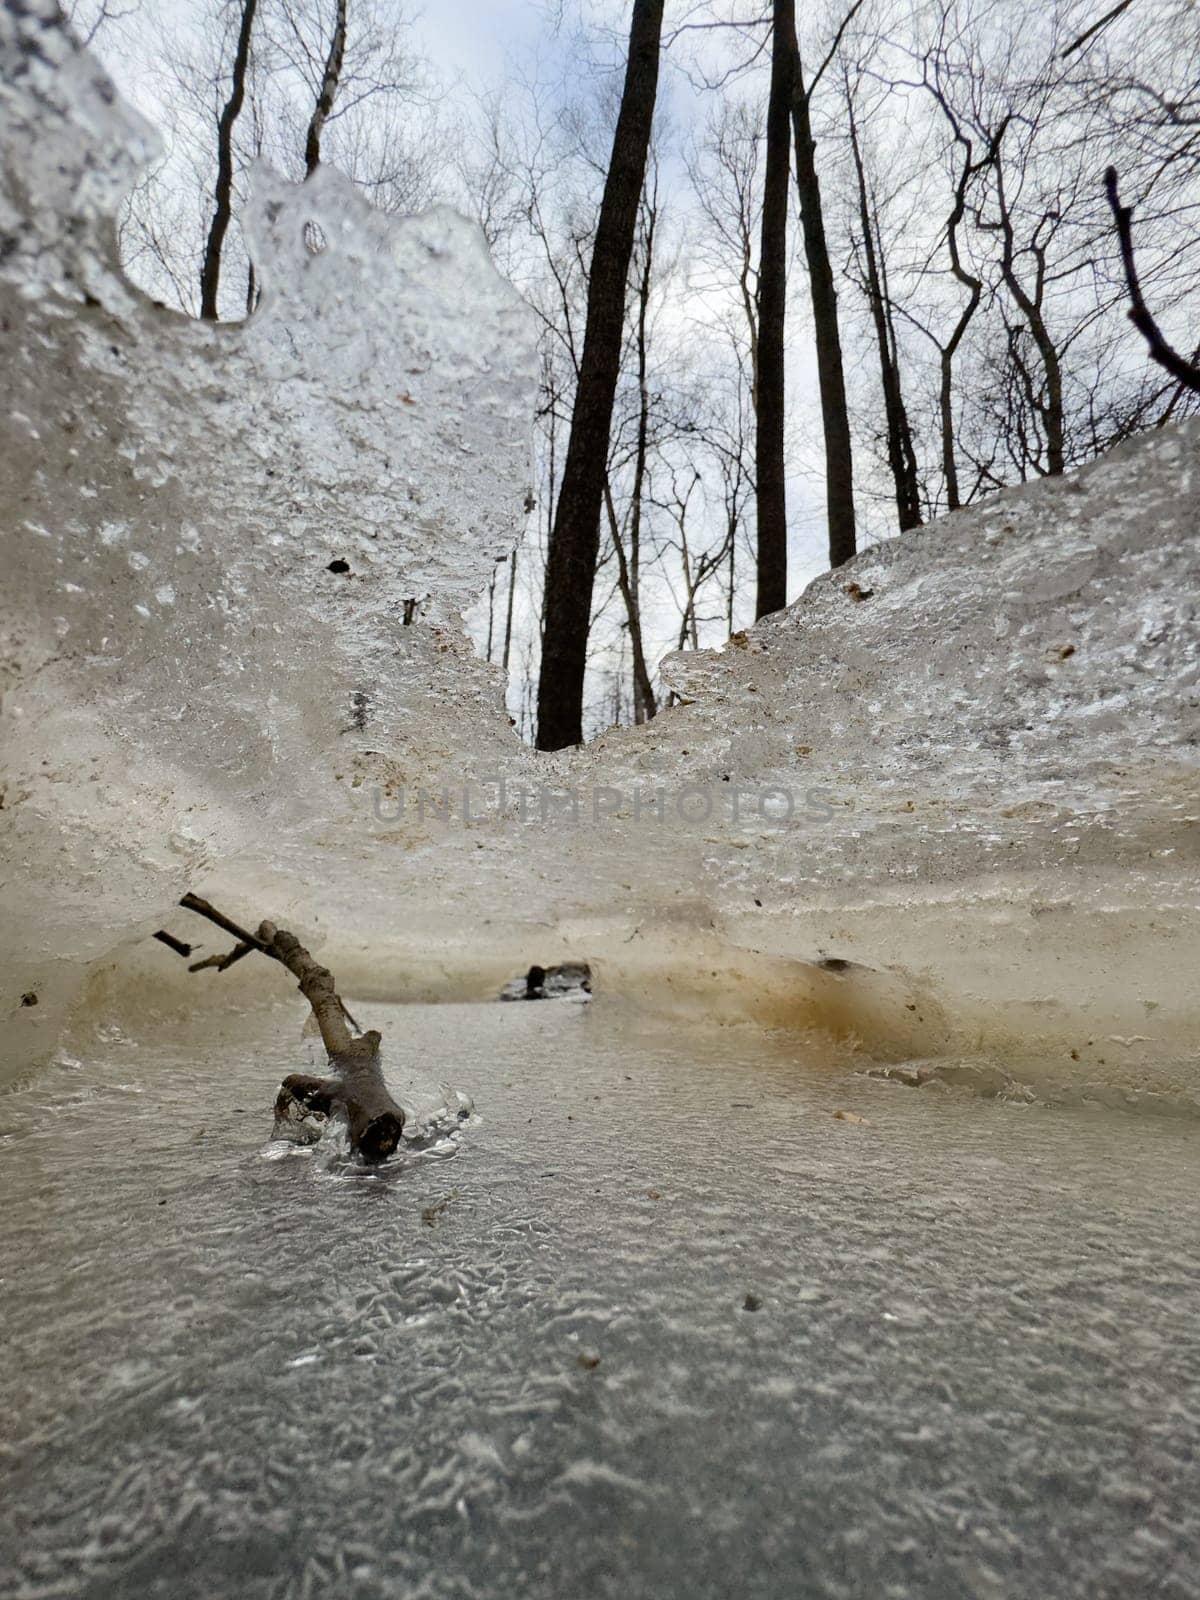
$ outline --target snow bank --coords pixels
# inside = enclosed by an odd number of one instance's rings
[[[615,731],[584,751],[541,758],[519,744],[504,715],[499,674],[472,658],[456,618],[519,531],[533,385],[531,321],[466,222],[444,211],[398,222],[374,215],[328,170],[299,190],[257,176],[253,228],[265,300],[248,324],[208,328],[156,308],[128,286],[114,262],[112,211],[152,144],[42,5],[4,13],[0,297],[10,359],[3,459],[3,956],[7,1071],[18,1072],[51,1046],[82,985],[129,1008],[130,982],[212,1006],[263,987],[251,964],[195,979],[147,935],[162,923],[203,938],[170,908],[186,887],[298,924],[365,997],[489,995],[530,962],[591,959],[598,990],[855,1036],[886,1059],[1002,1051],[1064,1081],[1200,1089],[1195,973],[1200,969],[1200,635],[1197,631],[1199,430],[1184,428],[1137,440],[1072,479],[1010,493],[863,556],[722,652],[675,657],[666,668],[682,703],[644,729]]]

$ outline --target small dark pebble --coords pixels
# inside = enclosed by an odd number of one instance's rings
[[[743,1310],[750,1312],[756,1312],[762,1308],[762,1301],[760,1297],[752,1292],[748,1292],[745,1296],[743,1303]]]
[[[328,564],[327,570],[332,573],[340,575],[348,574],[350,570],[348,561],[342,558],[336,558]]]

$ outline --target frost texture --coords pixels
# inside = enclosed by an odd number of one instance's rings
[[[186,886],[294,924],[321,948],[349,992],[380,997],[488,996],[532,962],[590,959],[598,990],[852,1036],[888,1061],[1003,1051],[1012,1075],[1175,1095],[1196,1090],[1200,716],[1197,517],[1200,433],[1194,425],[1135,441],[1075,477],[1010,493],[867,554],[719,653],[672,658],[666,672],[682,703],[643,729],[612,732],[584,751],[543,758],[521,747],[504,717],[499,673],[472,658],[455,614],[480,588],[519,525],[533,393],[531,322],[466,223],[444,212],[400,222],[375,217],[331,171],[297,191],[258,175],[253,230],[266,297],[246,326],[197,326],[146,303],[113,265],[111,210],[152,145],[44,10],[8,10],[3,21],[5,178],[0,283],[10,360],[5,412],[4,784],[6,1048],[18,1070],[53,1041],[69,999],[113,962],[209,1006],[264,990],[249,961],[204,990],[147,937]],[[327,243],[313,256],[303,242],[313,220]],[[539,792],[575,790],[573,809]]]
[[[257,172],[249,230],[264,291],[261,307],[245,325],[208,327],[164,311],[133,290],[115,265],[112,213],[154,144],[99,71],[68,39],[49,5],[11,6],[0,20],[4,178],[0,201],[0,279],[7,357],[2,478],[6,561],[3,631],[6,893],[4,964],[20,994],[38,994],[40,1021],[69,965],[105,954],[197,867],[261,834],[331,813],[326,772],[349,730],[397,729],[410,708],[414,675],[425,693],[439,632],[476,593],[517,536],[526,484],[534,334],[530,313],[493,269],[478,230],[447,209],[396,222],[371,210],[336,172],[323,168],[301,189]]]
[[[295,1048],[270,1015],[243,1021],[234,1102],[230,1058],[204,1018],[151,1045],[104,1043],[1,1104],[0,1209],[5,1219],[5,1361],[0,1364],[0,1590],[8,1600],[509,1600],[1024,1600],[1194,1600],[1200,1535],[1194,1468],[1200,1432],[1197,1128],[1096,1111],[1054,1113],[856,1076],[844,1060],[754,1031],[655,1026],[600,1005],[373,1007],[368,1016],[426,1073],[453,1038],[456,1077],[481,1106],[452,1159],[429,1152],[369,1175],[316,1152],[261,1159],[266,1106]]]

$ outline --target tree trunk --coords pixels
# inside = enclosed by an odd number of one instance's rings
[[[537,747],[549,751],[582,742],[582,711],[586,655],[612,415],[622,350],[627,280],[657,93],[663,0],[634,0],[625,82],[592,255],[585,336],[567,453],[548,556],[545,598],[545,626],[538,700]]]
[[[815,159],[816,148],[812,130],[810,98],[803,81],[803,69],[793,27],[790,37],[795,60],[792,112],[796,154],[796,175],[806,259],[809,275],[826,460],[826,488],[830,565],[835,568],[856,554],[856,538],[851,443],[835,285],[825,232],[819,177]]]
[[[517,550],[514,546],[509,558],[509,576],[502,661],[503,670],[508,673],[509,665],[513,628],[514,599],[517,574]]]
[[[232,213],[233,161],[233,129],[244,103],[251,34],[258,0],[244,0],[233,67],[231,92],[218,120],[218,167],[215,191],[215,209],[206,245],[201,274],[201,318],[207,320],[218,320],[218,298],[223,245]]]
[[[320,141],[326,123],[331,113],[340,81],[345,49],[347,22],[347,0],[337,0],[334,28],[318,98],[307,130],[305,150],[306,175],[310,175],[320,162]]]
[[[982,279],[967,268],[959,248],[959,229],[965,217],[968,190],[976,177],[995,161],[1008,119],[1001,126],[982,158],[976,161],[971,140],[967,137],[940,87],[933,87],[931,91],[948,122],[956,145],[963,154],[963,167],[956,182],[953,203],[945,225],[946,240],[952,275],[968,292],[968,297],[947,343],[939,344],[940,362],[939,403],[943,465],[948,511],[956,511],[961,507],[954,434],[953,399],[953,367],[956,354],[981,301],[983,289]]]
[[[755,393],[757,538],[755,619],[783,608],[787,602],[787,534],[784,436],[785,422],[785,330],[789,170],[790,166],[789,122],[796,59],[793,0],[774,0],[771,78],[768,106],[759,270],[757,368]]]
[[[969,298],[959,316],[949,340],[940,350],[939,408],[942,440],[942,461],[948,511],[955,511],[961,508],[955,444],[953,405],[953,371],[955,356],[980,303],[983,289],[982,280],[964,266],[958,247],[958,230],[965,209],[965,186],[973,171],[969,162],[959,186],[955,204],[947,223],[947,240],[953,276],[968,290]]]
[[[657,218],[657,185],[655,180],[652,201],[647,201],[644,237],[644,257],[638,281],[636,331],[637,371],[639,402],[634,471],[630,507],[628,564],[621,563],[632,652],[634,721],[639,724],[652,719],[658,710],[645,657],[640,608],[640,566],[642,511],[647,467],[650,405],[648,383],[647,324],[653,273],[655,235]],[[605,494],[609,505],[614,543],[619,546],[620,534],[612,504],[611,485],[606,476]]]
[[[921,513],[922,499],[920,474],[908,412],[901,394],[900,417],[900,449],[912,504],[918,521],[913,526],[921,525]],[[899,348],[887,270],[887,263],[876,210],[874,220],[876,249],[887,338],[893,367],[899,384],[900,365]]]
[[[1012,297],[1025,318],[1043,367],[1045,400],[1032,395],[1032,402],[1040,417],[1045,432],[1047,471],[1049,476],[1061,476],[1065,467],[1065,420],[1061,361],[1057,347],[1044,317],[1046,270],[1044,252],[1032,242],[1029,249],[1035,264],[1035,284],[1032,294],[1025,288],[1017,274],[1015,231],[1007,196],[1000,147],[1007,120],[993,142],[999,222],[990,226],[1001,233],[1001,273]]]
[[[919,493],[899,369],[888,319],[883,285],[876,248],[874,223],[853,108],[852,91],[847,84],[848,130],[857,180],[860,224],[864,251],[867,296],[876,332],[884,402],[888,461],[893,479],[900,531],[905,531],[921,525]],[[908,451],[904,447],[908,435]]]
[[[606,477],[604,499],[618,567],[618,586],[625,604],[631,649],[635,723],[651,720],[657,713],[657,704],[645,655],[637,588],[625,551],[610,485]]]

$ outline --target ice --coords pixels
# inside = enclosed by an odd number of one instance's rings
[[[7,360],[3,464],[5,578],[3,607],[5,910],[1,952],[13,1006],[28,993],[11,1061],[18,1068],[56,1032],[63,1004],[86,967],[151,928],[190,878],[254,840],[336,826],[357,745],[372,745],[403,762],[409,719],[428,701],[446,703],[447,657],[467,654],[456,619],[517,536],[527,482],[533,351],[532,315],[493,270],[478,230],[446,209],[399,221],[377,214],[330,168],[295,189],[258,170],[249,227],[264,298],[245,325],[206,327],[153,305],[127,283],[114,261],[113,211],[154,145],[93,63],[67,40],[53,6],[37,3],[4,10],[0,291]],[[325,245],[313,255],[304,240],[317,220]]]
[[[66,1018],[114,1017],[133,1032],[148,1009],[242,1005],[270,983],[253,963],[195,980],[150,935],[190,886],[249,918],[270,913],[313,940],[349,991],[374,999],[488,997],[529,964],[589,960],[597,988],[670,1009],[840,1035],[886,1061],[999,1055],[1012,1078],[1186,1098],[1198,1090],[1200,634],[1197,628],[1200,431],[1194,424],[1133,441],[1071,479],[1018,489],[867,553],[721,652],[675,656],[665,671],[681,703],[644,728],[610,732],[584,751],[543,758],[521,745],[505,716],[498,671],[473,658],[458,618],[521,531],[534,378],[531,316],[493,270],[477,230],[445,210],[401,221],[375,215],[332,170],[294,189],[259,171],[248,225],[265,297],[249,323],[205,327],[151,304],[123,278],[114,258],[113,211],[154,143],[41,2],[3,12],[0,307],[9,359],[3,416],[3,932],[6,1073],[22,1073],[56,1046]]]
[[[1194,1461],[1200,1428],[1197,1124],[1021,1104],[884,1083],[855,1071],[853,1057],[750,1029],[651,1023],[602,998],[591,1004],[369,1007],[363,1021],[406,1043],[396,1086],[410,1102],[437,1096],[436,1061],[453,1040],[456,1081],[481,1107],[452,1159],[369,1174],[323,1158],[264,1160],[260,1138],[293,1047],[268,1011],[217,1035],[199,1015],[147,1048],[114,1042],[93,1048],[85,1067],[0,1098],[6,1361],[0,1365],[0,1589],[5,1595],[243,1600],[289,1597],[672,1600],[1053,1595],[1056,1600],[1193,1595],[1200,1540]]]

